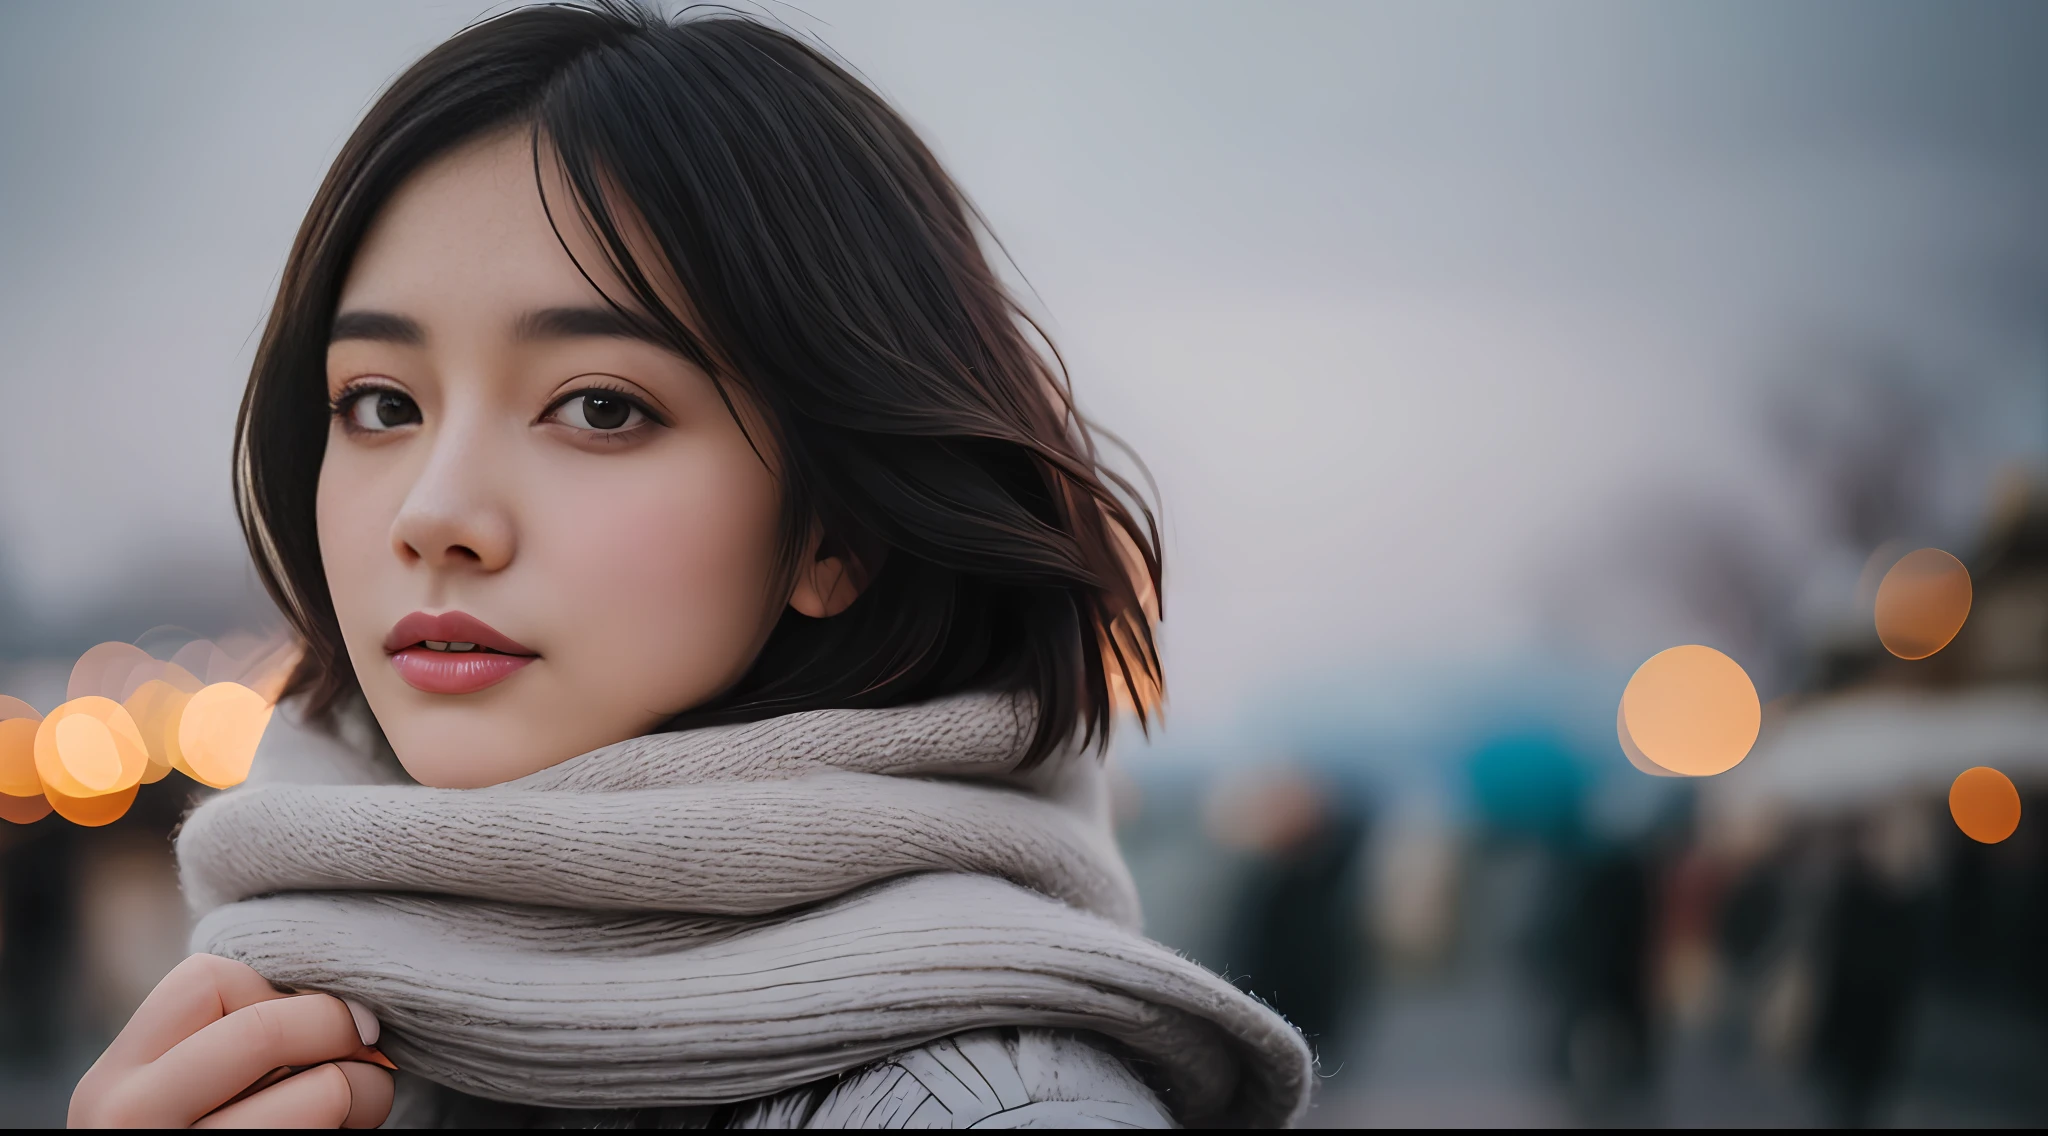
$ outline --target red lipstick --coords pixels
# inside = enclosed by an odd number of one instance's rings
[[[538,657],[535,652],[470,615],[459,611],[432,615],[416,611],[402,618],[385,638],[384,646],[400,678],[416,689],[432,694],[465,694],[480,691],[506,679]]]

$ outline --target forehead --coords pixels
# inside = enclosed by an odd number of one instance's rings
[[[405,182],[381,210],[358,249],[343,291],[342,307],[402,308],[432,319],[436,311],[519,308],[594,301],[600,297],[576,263],[596,267],[605,263],[594,246],[577,248],[574,260],[562,245],[565,237],[574,245],[581,234],[570,192],[549,162],[543,162],[538,186],[530,132],[520,127],[472,141],[428,163]],[[561,238],[549,223],[549,207],[562,225]]]

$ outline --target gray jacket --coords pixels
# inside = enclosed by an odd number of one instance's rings
[[[987,1029],[961,1034],[906,1051],[831,1080],[732,1105],[626,1110],[551,1109],[487,1101],[402,1075],[388,1127],[847,1129],[1176,1128],[1162,1102],[1102,1040],[1091,1035],[1032,1029]]]

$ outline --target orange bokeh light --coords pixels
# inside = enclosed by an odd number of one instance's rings
[[[54,790],[45,790],[48,802],[56,813],[72,823],[87,827],[103,826],[120,818],[134,802],[139,791],[139,783],[116,792],[83,798],[70,797]]]
[[[0,793],[0,819],[16,824],[30,824],[42,819],[53,810],[47,798],[40,794],[32,796],[19,796]]]
[[[179,718],[173,764],[193,779],[214,788],[227,788],[246,780],[257,748],[273,711],[273,705],[256,692],[237,683],[225,682],[210,684],[189,698]]]
[[[155,663],[154,659],[139,647],[123,642],[105,642],[92,647],[81,655],[72,668],[66,692],[67,701],[93,696],[117,699],[129,672],[137,667]]]
[[[60,813],[65,812],[59,797],[81,799],[120,793],[139,784],[148,764],[148,751],[132,718],[121,704],[98,695],[72,699],[58,707],[38,725],[34,740],[35,767],[44,789]]]
[[[1951,814],[1960,830],[1973,840],[1988,844],[2002,842],[2016,830],[2021,816],[2021,801],[2014,783],[1999,770],[1980,766],[1965,770],[1952,783],[1948,798]]]
[[[268,702],[275,703],[282,695],[285,687],[302,654],[302,648],[296,643],[286,642],[268,650],[260,650],[255,653],[241,675],[234,680],[254,690]]]
[[[119,700],[125,703],[130,699],[145,685],[153,681],[165,683],[187,694],[196,693],[205,683],[196,676],[175,663],[152,661],[148,664],[140,665],[130,670],[119,694]]]
[[[1949,644],[1964,625],[1972,603],[1972,586],[1967,568],[1955,557],[1939,549],[1923,548],[1904,555],[1885,574],[1874,599],[1874,621],[1882,644],[1893,654],[1908,661],[1928,658]]]
[[[166,679],[154,678],[145,681],[125,700],[124,705],[135,722],[145,745],[150,767],[141,780],[146,784],[160,780],[176,767],[172,756],[176,750],[180,714],[196,689],[188,691]]]
[[[204,639],[195,639],[171,655],[170,662],[197,676],[205,683],[224,681],[237,677],[241,669],[241,663],[212,641]]]
[[[45,717],[23,701],[0,694],[0,819],[27,825],[54,812],[79,825],[103,826],[126,814],[142,785],[160,781],[174,769],[211,788],[224,789],[245,781],[278,698],[302,650],[295,642],[241,634],[219,643],[167,626],[147,632],[133,644],[103,642],[84,653],[70,671],[67,701]]]
[[[1761,704],[1753,684],[1740,665],[1723,653],[1702,645],[1683,645],[1660,652],[1637,669],[1622,694],[1618,734],[1633,741],[1638,752],[1652,765],[1685,776],[1711,776],[1732,768],[1746,757],[1761,731]]]
[[[41,780],[35,769],[34,752],[34,736],[42,716],[27,704],[11,697],[0,696],[0,795],[18,798],[40,797],[42,790]]]
[[[1632,766],[1640,771],[1654,776],[1667,777],[1682,776],[1657,765],[1644,756],[1628,732],[1627,723],[1622,708],[1617,705],[1617,737],[1624,755]]]

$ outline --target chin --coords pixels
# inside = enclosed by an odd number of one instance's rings
[[[448,789],[473,789],[490,787],[515,779],[519,775],[507,776],[499,775],[494,771],[442,761],[408,761],[401,755],[399,762],[414,780],[426,787]]]
[[[536,767],[528,767],[523,763],[500,760],[486,763],[473,760],[467,755],[457,756],[444,752],[420,752],[416,748],[409,757],[407,749],[394,746],[399,762],[410,776],[421,785],[434,788],[465,789],[483,788],[502,784],[543,768],[552,762],[541,763]]]
[[[671,714],[637,709],[641,703],[656,700],[640,690],[612,698],[540,684],[509,691],[523,675],[484,692],[458,696],[428,694],[408,687],[383,690],[369,702],[398,761],[416,782],[434,788],[484,788],[519,779],[596,749],[657,729]]]
[[[400,764],[413,779],[423,785],[438,788],[481,788],[501,784],[539,771],[582,752],[570,744],[550,745],[545,731],[498,711],[487,713],[441,710],[406,715],[398,722],[383,721],[386,737]]]

